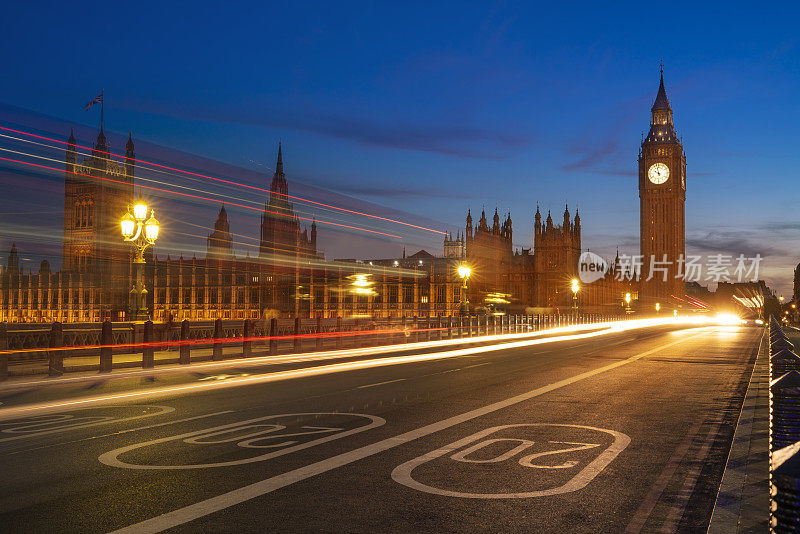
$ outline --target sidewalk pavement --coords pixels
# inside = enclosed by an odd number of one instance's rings
[[[769,339],[765,330],[733,439],[731,448],[708,530],[708,534],[753,533],[768,532],[769,520],[769,395]]]

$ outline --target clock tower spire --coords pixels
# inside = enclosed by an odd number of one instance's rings
[[[640,237],[642,260],[640,303],[644,310],[651,310],[657,301],[663,308],[676,302],[671,296],[682,297],[685,293],[685,283],[682,270],[685,253],[685,228],[684,209],[686,185],[686,165],[683,147],[674,129],[672,108],[666,93],[662,62],[659,88],[651,110],[650,130],[642,142],[639,155]]]

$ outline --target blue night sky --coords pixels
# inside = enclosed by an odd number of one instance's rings
[[[776,290],[788,294],[800,239],[798,124],[800,120],[800,69],[796,3],[753,10],[752,3],[656,2],[578,4],[397,2],[393,3],[180,3],[107,2],[100,4],[17,2],[5,5],[0,34],[5,74],[0,86],[0,122],[68,135],[45,116],[88,128],[97,124],[97,111],[84,112],[83,105],[105,87],[106,123],[114,150],[121,150],[128,128],[133,130],[139,157],[181,162],[186,152],[256,172],[271,173],[278,140],[282,139],[289,190],[366,207],[368,201],[405,220],[454,231],[462,226],[467,207],[512,213],[516,245],[529,247],[536,202],[560,221],[565,201],[581,209],[584,247],[612,257],[616,246],[631,254],[638,253],[637,151],[657,89],[660,58],[678,132],[684,139],[688,168],[686,214],[688,252],[763,255],[762,275]],[[327,257],[398,256],[403,244],[397,240],[373,240],[323,230],[320,239]],[[0,209],[3,215],[42,209],[18,179]],[[257,212],[231,210],[232,231],[257,236]],[[417,232],[403,240],[411,253],[420,247],[441,254],[441,236]],[[211,225],[217,206],[197,205],[193,216],[198,225]],[[30,111],[30,122],[9,116],[11,107]],[[57,181],[42,196],[60,203]],[[171,245],[201,249],[202,239]],[[242,173],[241,181],[259,183],[256,173]],[[6,215],[0,223],[18,228],[20,221]],[[315,187],[357,199],[325,195]],[[91,128],[84,129],[83,143],[91,142]],[[0,236],[3,249],[14,236]]]

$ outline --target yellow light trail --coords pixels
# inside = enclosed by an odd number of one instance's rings
[[[693,317],[672,317],[615,321],[573,326],[522,334],[507,334],[469,339],[485,341],[499,341],[545,334],[564,334],[551,337],[511,341],[489,345],[437,352],[379,358],[349,362],[343,362],[236,378],[224,381],[161,387],[143,391],[93,396],[56,403],[44,403],[0,409],[0,420],[16,417],[29,413],[68,409],[76,409],[97,404],[177,394],[182,394],[324,375],[329,374],[410,363],[439,360],[471,355],[559,342],[593,338],[626,331],[657,326],[676,326],[697,327],[730,324],[715,317],[697,316]],[[309,353],[302,355],[287,356],[281,363],[293,363],[380,353],[380,347],[338,351],[334,354],[326,353]],[[275,361],[275,356],[234,360],[202,366],[198,365],[182,371],[238,366],[245,364],[270,363]],[[382,347],[386,353],[392,349],[407,351],[416,348],[428,348],[450,344],[464,344],[464,338],[420,344],[408,344]],[[15,387],[29,387],[45,383],[54,384],[54,380],[29,382],[10,386]],[[593,330],[581,333],[568,333],[582,330]],[[159,374],[150,369],[148,375]],[[120,374],[115,376],[133,376]],[[98,377],[89,377],[94,381]]]

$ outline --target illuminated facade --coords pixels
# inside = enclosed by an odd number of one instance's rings
[[[441,258],[422,251],[407,257],[385,259],[325,261],[317,248],[316,223],[303,230],[290,201],[279,144],[276,168],[262,217],[259,257],[235,257],[232,245],[231,221],[223,205],[207,238],[206,258],[183,259],[149,257],[146,265],[147,303],[155,321],[262,318],[281,316],[308,317],[365,316],[378,317],[446,316],[459,314],[462,282],[456,271],[464,263],[472,269],[466,292],[473,313],[489,313],[495,311],[534,312],[568,311],[571,306],[570,280],[576,275],[581,245],[581,222],[577,213],[573,221],[566,209],[562,225],[554,225],[550,214],[544,224],[538,209],[535,215],[533,249],[514,249],[511,214],[502,219],[496,209],[490,227],[484,211],[475,226],[469,210],[463,234],[445,236]],[[53,274],[45,261],[38,272],[21,273],[16,247],[9,253],[7,265],[0,278],[0,320],[21,322],[126,320],[132,254],[119,234],[118,222],[133,197],[134,159],[133,141],[129,135],[124,162],[112,161],[102,128],[91,154],[78,163],[75,139],[70,135],[66,157],[64,236],[64,270]],[[624,287],[608,277],[585,289],[581,296],[586,311],[617,305]]]
[[[565,207],[562,225],[554,225],[552,217],[549,211],[545,223],[541,222],[541,214],[538,207],[534,219],[534,260],[536,277],[535,300],[537,306],[550,308],[571,306],[572,294],[570,288],[571,280],[577,276],[578,263],[581,252],[581,221],[578,212],[571,222],[568,207]]]
[[[639,155],[640,236],[642,260],[641,293],[645,304],[659,300],[672,302],[672,295],[682,298],[685,293],[685,284],[682,278],[680,261],[685,257],[685,224],[684,207],[686,195],[686,161],[682,145],[674,129],[672,109],[666,94],[662,70],[659,89],[651,110],[650,131],[642,142]]]
[[[317,257],[317,237],[316,220],[311,223],[310,234],[305,227],[301,232],[299,220],[289,199],[288,186],[283,169],[282,150],[280,142],[274,175],[271,183],[268,201],[265,205],[261,220],[261,234],[259,255],[260,259],[268,259],[272,254],[293,255],[300,257]]]
[[[65,176],[62,270],[67,273],[83,276],[89,284],[97,287],[95,307],[102,318],[117,318],[120,312],[127,308],[130,273],[130,247],[120,239],[119,220],[133,199],[134,163],[134,144],[130,134],[125,147],[125,159],[117,162],[111,157],[108,143],[102,125],[91,153],[80,159],[75,137],[72,132],[67,142]]]

